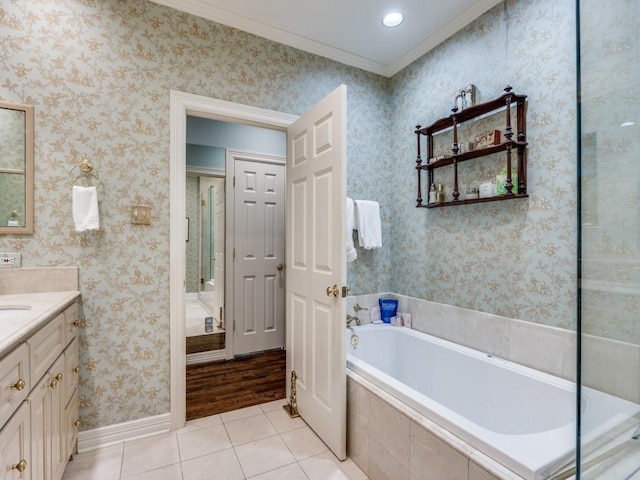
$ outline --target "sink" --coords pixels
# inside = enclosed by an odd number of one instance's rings
[[[31,309],[31,306],[27,305],[0,305],[0,318],[7,318]]]

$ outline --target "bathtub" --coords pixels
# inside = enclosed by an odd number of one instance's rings
[[[363,377],[402,403],[460,438],[468,444],[527,480],[542,480],[573,460],[576,436],[575,413],[575,384],[571,382],[465,347],[414,330],[386,325],[366,325],[346,330],[347,369]],[[639,405],[584,387],[583,407],[588,410],[584,416],[589,422],[583,430],[583,439],[597,438],[621,421],[627,419],[640,411]]]

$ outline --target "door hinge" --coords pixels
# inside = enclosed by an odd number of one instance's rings
[[[236,250],[234,246],[233,251],[233,258],[235,261],[236,255]]]
[[[346,286],[343,286],[342,289],[342,296],[343,298],[350,294],[351,292],[351,291],[350,287]]]
[[[236,322],[234,319],[233,324],[233,330],[235,333],[236,327]]]
[[[237,177],[233,176],[233,185],[234,189],[236,185],[236,178]]]

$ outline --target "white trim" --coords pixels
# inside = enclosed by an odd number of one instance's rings
[[[214,361],[225,360],[226,356],[224,348],[219,350],[200,352],[191,354],[187,354],[186,359],[186,365],[191,365],[210,362]]]
[[[225,101],[188,93],[171,90],[170,95],[170,362],[171,402],[170,421],[171,429],[180,429],[186,424],[186,321],[185,290],[186,274],[185,267],[186,259],[185,242],[186,236],[184,219],[186,207],[185,197],[186,155],[184,146],[186,142],[186,117],[189,115],[257,126],[284,131],[298,116]]]
[[[324,57],[344,64],[387,77],[391,77],[408,65],[418,59],[487,11],[503,1],[501,0],[479,0],[457,17],[392,64],[384,64],[328,45],[224,10],[217,7],[213,7],[203,0],[152,0],[156,3],[185,12],[265,38],[279,43]]]
[[[78,437],[78,453],[82,453],[102,447],[113,444],[167,432],[170,431],[170,414],[167,413],[122,423],[107,426],[79,432]]]
[[[435,33],[426,39],[395,62],[387,67],[386,76],[391,77],[433,49],[467,25],[498,4],[503,0],[480,0],[474,4]]]
[[[218,178],[225,178],[226,174],[225,170],[221,169],[205,167],[200,167],[187,165],[186,169],[187,175],[191,175],[206,176]]]

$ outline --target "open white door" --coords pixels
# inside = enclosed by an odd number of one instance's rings
[[[346,261],[344,241],[346,182],[346,85],[341,85],[290,126],[287,135],[287,204],[286,227],[287,234],[286,325],[287,373],[295,370],[297,378],[296,387],[298,412],[341,461],[346,458],[346,374],[344,337],[346,306],[340,290],[346,281]],[[290,396],[290,381],[287,377],[287,395]]]

